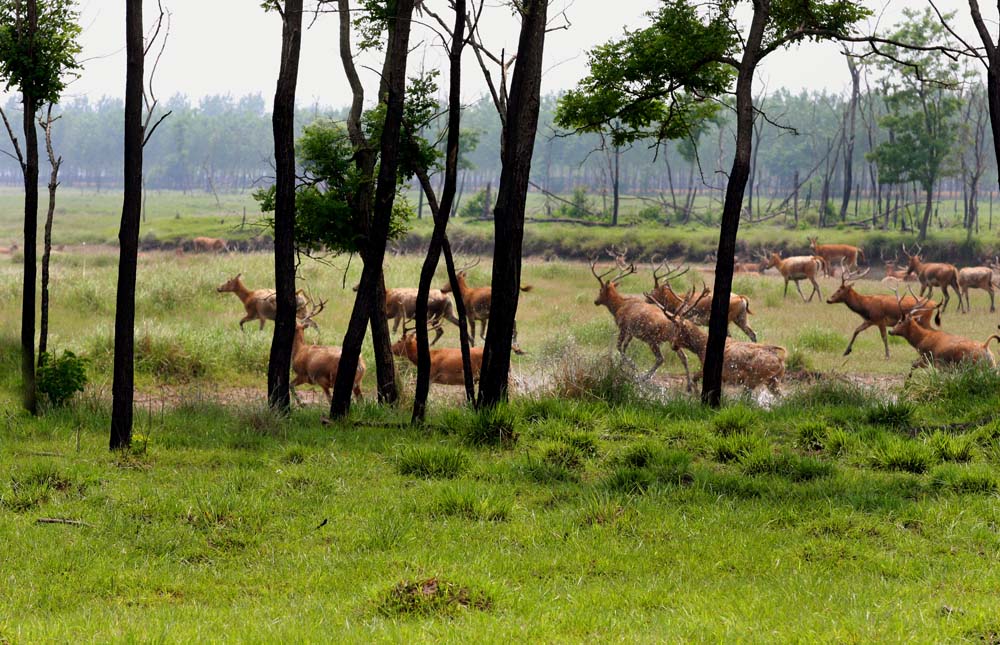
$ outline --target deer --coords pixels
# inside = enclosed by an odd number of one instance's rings
[[[481,320],[481,338],[486,341],[487,326],[490,314],[492,291],[491,287],[469,287],[467,280],[467,271],[478,265],[480,260],[478,259],[462,268],[457,273],[458,290],[464,304],[470,330],[470,343],[475,346],[475,336],[476,322]],[[450,281],[441,286],[440,291],[445,294],[453,292]],[[519,285],[519,289],[524,292],[529,292],[534,288],[530,285]]]
[[[594,301],[595,306],[605,306],[614,318],[619,331],[616,347],[623,358],[634,366],[626,351],[632,339],[637,338],[649,346],[655,358],[654,366],[644,375],[646,379],[650,379],[664,361],[660,346],[671,339],[674,333],[674,323],[663,316],[658,306],[639,300],[626,298],[617,290],[622,279],[635,272],[634,263],[624,267],[617,264],[606,272],[599,274],[596,270],[597,258],[590,262],[591,272],[600,284],[598,296]],[[686,355],[676,347],[674,351],[684,367],[688,392],[693,388]],[[618,269],[618,274],[612,279],[604,279]]]
[[[851,355],[854,342],[860,333],[873,326],[878,327],[884,346],[886,360],[890,358],[887,336],[887,328],[894,326],[900,319],[913,310],[920,307],[920,311],[915,316],[916,323],[931,328],[931,316],[938,304],[926,299],[923,303],[911,295],[900,298],[889,295],[862,295],[854,289],[855,281],[867,275],[871,268],[862,272],[855,274],[846,269],[841,273],[841,285],[827,300],[828,304],[843,303],[852,311],[862,317],[863,322],[855,329],[843,356]]]
[[[0,253],[5,255],[12,254],[18,251],[19,247],[16,243],[12,243],[10,247],[0,247]]]
[[[680,265],[672,270],[669,265],[664,262],[657,266],[652,266],[654,284],[651,296],[647,298],[647,302],[654,304],[662,302],[672,311],[676,312],[684,303],[683,298],[676,294],[668,281],[686,273],[688,269],[680,270]],[[736,324],[753,342],[758,341],[755,332],[749,325],[748,316],[754,314],[750,309],[750,302],[747,297],[733,293],[730,297],[728,316],[728,322]],[[705,326],[709,324],[711,312],[711,291],[704,299],[699,299],[696,305],[690,310],[690,319],[699,325]],[[667,272],[659,273],[665,267]]]
[[[824,272],[829,276],[834,276],[834,263],[845,265],[853,271],[858,269],[857,262],[859,255],[864,261],[864,255],[862,249],[855,246],[844,244],[818,244],[818,237],[807,237],[814,256],[821,256],[825,261]]]
[[[394,334],[398,331],[399,325],[416,317],[418,288],[386,288],[385,293],[385,310],[386,318],[394,321],[392,332]],[[452,300],[439,289],[430,289],[428,295],[427,314],[429,326],[435,330],[436,336],[430,344],[435,344],[445,332],[439,322],[446,320],[457,326],[461,323],[454,314]],[[360,285],[355,285],[352,289],[356,292]]]
[[[734,273],[761,273],[760,262],[746,262],[742,261],[737,257],[734,263]],[[705,256],[704,263],[713,265],[717,264],[717,253],[711,252]]]
[[[982,266],[976,267],[966,267],[959,270],[958,275],[959,297],[960,301],[964,298],[966,312],[971,311],[971,303],[969,297],[969,289],[982,289],[988,292],[990,299],[990,313],[995,312],[994,289],[994,275],[992,267]]]
[[[885,266],[885,276],[882,281],[887,282],[891,280],[899,282],[916,282],[918,278],[914,275],[909,273],[906,268],[899,268],[901,265],[898,260],[898,256],[894,256],[892,260],[886,260],[881,256]]]
[[[919,368],[932,366],[952,366],[967,363],[982,363],[995,368],[996,361],[988,345],[994,339],[1000,341],[1000,335],[996,334],[991,335],[982,343],[942,331],[927,328],[917,322],[918,315],[925,306],[921,306],[909,312],[889,330],[889,334],[902,337],[917,350],[919,357],[912,365],[910,373]]]
[[[794,282],[797,290],[804,302],[811,302],[814,295],[819,295],[819,300],[823,299],[816,279],[817,273],[823,269],[827,262],[820,256],[794,256],[782,259],[778,252],[772,252],[768,255],[762,256],[761,271],[775,267],[784,279],[784,292],[783,297],[787,297],[789,280]],[[800,288],[799,281],[807,278],[811,282],[813,289],[807,301]]]
[[[323,310],[327,301],[322,301],[297,322],[292,351],[292,369],[296,375],[289,388],[297,401],[302,402],[294,388],[300,385],[317,385],[322,389],[328,401],[332,401],[332,390],[335,383],[342,351],[340,347],[306,344],[304,334],[306,328],[316,326],[312,319]],[[360,401],[363,397],[360,385],[366,370],[364,360],[359,356],[353,388],[353,394]]]
[[[727,337],[725,347],[722,379],[723,383],[741,385],[751,392],[762,385],[774,394],[778,394],[780,384],[784,377],[787,350],[781,346],[739,341]],[[677,309],[672,311],[664,302],[655,302],[660,311],[672,324],[671,346],[676,352],[685,349],[697,355],[703,366],[706,357],[708,334],[688,318],[696,309],[697,305],[711,293],[706,286],[699,297],[695,298],[693,288]],[[695,377],[701,378],[701,370]]]
[[[921,260],[920,253],[923,248],[918,245],[915,253],[910,254],[903,243],[902,249],[908,260],[907,275],[915,273],[921,285],[919,297],[931,297],[934,287],[940,287],[943,292],[942,311],[946,311],[950,298],[948,287],[952,287],[959,298],[959,310],[964,312],[964,306],[958,282],[958,270],[954,265],[947,263],[926,263]]]
[[[443,385],[465,385],[462,355],[461,349],[451,348],[430,349],[430,382]],[[417,365],[417,345],[416,334],[404,324],[402,337],[392,345],[391,349],[393,354],[397,356],[405,356],[412,364]],[[471,368],[474,380],[478,381],[483,359],[483,347],[470,347],[470,358]]]
[[[229,247],[227,241],[221,238],[201,237],[196,237],[192,240],[194,252],[229,252]]]
[[[242,273],[236,275],[217,287],[217,293],[231,292],[236,294],[244,306],[246,315],[238,322],[242,331],[245,323],[255,320],[259,320],[261,331],[264,327],[266,320],[275,320],[277,311],[276,291],[272,289],[264,289],[252,290],[246,287],[241,279]],[[308,299],[300,289],[296,294],[296,313],[298,318],[303,318],[308,304]]]

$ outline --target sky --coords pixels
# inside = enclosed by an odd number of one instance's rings
[[[171,13],[171,34],[154,83],[158,97],[165,99],[180,92],[195,101],[204,95],[229,94],[236,96],[259,93],[270,100],[277,74],[280,49],[280,18],[260,9],[260,0],[162,0]],[[586,72],[586,51],[593,46],[621,36],[625,28],[637,28],[646,23],[644,13],[657,7],[659,0],[551,0],[552,28],[569,21],[569,28],[550,31],[546,44],[543,93],[570,89]],[[84,67],[83,75],[69,86],[66,98],[81,97],[122,96],[124,88],[124,2],[113,0],[80,0]],[[758,88],[843,92],[849,87],[849,77],[837,44],[805,43],[790,51],[776,53],[766,59],[758,78]],[[303,105],[343,106],[349,102],[349,93],[337,53],[337,16],[323,15],[304,33],[297,99]],[[498,0],[488,0],[489,20],[483,22],[484,37],[493,49],[516,50],[518,25]],[[443,49],[427,29],[420,29],[410,44],[419,45],[411,55],[411,68],[446,69]],[[922,8],[926,0],[895,0],[886,4],[868,5],[878,14],[880,26],[887,27],[898,20],[904,7]],[[471,102],[487,91],[472,57],[466,63],[463,98]],[[958,30],[973,37],[970,26],[961,20],[961,0],[942,0],[937,4],[943,11],[958,9]],[[156,0],[145,0],[146,24],[155,19]],[[445,17],[447,0],[428,0],[426,4]],[[374,87],[375,73],[361,69],[367,86]],[[376,66],[375,56],[362,57],[362,65]]]

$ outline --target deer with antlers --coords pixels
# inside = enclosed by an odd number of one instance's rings
[[[481,320],[481,337],[485,342],[490,311],[492,294],[492,287],[469,287],[467,280],[467,272],[479,264],[478,257],[475,261],[462,267],[456,274],[460,296],[464,304],[470,330],[470,343],[475,346],[475,336],[476,322]],[[446,294],[452,292],[452,286],[450,281],[440,287],[441,292]],[[534,287],[530,285],[518,286],[522,292],[529,292]]]
[[[988,292],[990,299],[990,313],[995,312],[994,288],[994,273],[991,267],[984,266],[959,268],[958,277],[959,297],[960,301],[964,299],[966,313],[971,311],[971,303],[969,297],[969,289],[981,289]]]
[[[663,316],[658,307],[641,300],[625,298],[618,290],[621,280],[635,272],[634,263],[622,268],[618,263],[606,272],[599,274],[596,270],[596,257],[590,264],[591,272],[601,285],[598,296],[594,301],[595,306],[605,306],[612,315],[619,330],[617,349],[625,359],[631,363],[625,352],[633,337],[649,345],[656,362],[644,377],[651,378],[664,361],[660,346],[672,338],[674,323]],[[686,355],[679,349],[674,349],[685,370],[687,390],[693,389]],[[607,280],[604,278],[617,270],[617,276]]]
[[[238,297],[244,306],[246,315],[238,322],[242,331],[245,323],[255,320],[259,320],[261,331],[264,327],[266,320],[275,320],[277,311],[276,291],[272,289],[266,289],[250,290],[241,280],[242,272],[217,287],[217,293],[232,292]],[[296,316],[301,319],[305,316],[308,299],[300,289],[296,294]]]
[[[223,252],[228,253],[230,249],[226,240],[220,238],[204,237],[195,237],[192,241],[194,251],[199,252],[214,252],[219,253]]]
[[[684,299],[675,293],[669,281],[688,273],[689,267],[682,270],[680,265],[672,269],[665,261],[657,265],[651,262],[654,281],[653,289],[646,301],[652,304],[663,303],[672,311],[676,312],[684,303]],[[750,302],[747,297],[733,293],[730,297],[728,316],[728,323],[734,323],[749,337],[752,342],[756,342],[757,338],[755,332],[749,325],[748,316],[753,313],[750,309]],[[711,291],[706,298],[698,300],[696,305],[690,311],[689,318],[698,325],[708,326],[711,313]]]
[[[292,368],[296,376],[290,384],[290,390],[298,402],[302,403],[294,389],[298,385],[315,385],[321,387],[328,401],[332,401],[332,391],[336,378],[342,351],[340,347],[306,344],[304,336],[305,329],[309,327],[317,328],[313,318],[325,308],[326,301],[322,301],[297,322],[292,351]],[[363,359],[359,357],[353,389],[353,394],[359,400],[363,397],[360,385],[365,373],[366,367]]]
[[[921,260],[920,253],[923,248],[918,245],[915,253],[910,254],[903,243],[902,250],[908,259],[907,274],[916,274],[921,285],[919,297],[932,296],[934,286],[941,288],[943,292],[942,311],[946,310],[950,299],[949,287],[953,288],[956,294],[960,296],[959,301],[959,310],[964,312],[964,303],[961,298],[961,294],[958,282],[958,270],[954,265],[947,263],[926,263]]]
[[[787,351],[784,347],[747,342],[727,338],[724,353],[722,381],[728,384],[740,385],[751,391],[762,385],[776,395],[784,376]],[[676,310],[672,310],[663,302],[657,302],[653,299],[661,313],[672,325],[671,343],[675,352],[685,349],[697,355],[703,366],[707,350],[708,334],[688,318],[697,309],[698,303],[705,300],[711,292],[706,286],[696,299],[693,288]],[[651,299],[654,294],[647,294]],[[695,378],[700,378],[700,371]]]
[[[823,300],[816,278],[818,273],[824,269],[826,262],[821,256],[794,256],[783,259],[778,252],[772,252],[768,255],[762,255],[761,272],[775,267],[784,279],[784,293],[783,297],[787,297],[788,285],[790,281],[794,282],[798,292],[805,302],[811,302],[814,295],[819,295],[819,299]],[[811,282],[813,289],[807,301],[798,282],[806,278]]]
[[[902,266],[898,260],[898,256],[894,256],[892,260],[886,260],[879,252],[885,266],[885,275],[882,282],[887,282],[891,280],[902,282],[916,282],[918,277],[908,272],[906,267],[900,268]]]
[[[451,348],[430,349],[430,382],[445,385],[465,385],[462,355],[461,349]],[[417,365],[418,358],[416,333],[404,323],[402,337],[392,345],[392,353],[397,356],[405,356],[412,364]],[[470,347],[470,363],[474,380],[478,381],[483,359],[483,347]]]
[[[854,282],[868,274],[870,268],[860,273],[854,274],[845,269],[841,275],[841,285],[827,300],[828,304],[843,303],[852,311],[862,317],[863,321],[855,330],[843,355],[846,356],[852,353],[853,344],[860,333],[873,326],[878,327],[884,346],[886,360],[890,357],[887,336],[887,328],[892,327],[907,314],[915,309],[921,309],[914,317],[918,324],[930,329],[932,313],[937,305],[928,299],[922,302],[912,295],[899,298],[897,289],[896,296],[888,295],[862,295],[854,289]]]
[[[824,258],[825,263],[824,272],[829,276],[834,275],[834,264],[841,264],[854,271],[858,268],[857,263],[859,255],[864,261],[864,255],[861,248],[845,244],[818,244],[818,237],[809,237],[808,240],[814,255]]]
[[[911,310],[889,330],[889,334],[902,337],[917,350],[919,357],[912,365],[911,371],[922,367],[935,366],[949,366],[967,363],[984,363],[993,368],[996,364],[995,359],[988,346],[993,339],[1000,341],[1000,335],[993,334],[982,343],[942,331],[926,328],[918,322],[918,315],[927,308],[925,299],[917,308]]]
[[[387,319],[394,321],[392,333],[396,333],[401,323],[405,324],[416,317],[418,288],[386,288],[385,293],[385,311]],[[461,323],[454,314],[452,301],[445,293],[437,289],[430,289],[428,295],[427,313],[429,328],[434,329],[436,336],[430,344],[434,345],[444,333],[442,326],[436,323],[446,320],[457,326]],[[353,290],[358,291],[358,285],[354,285]]]

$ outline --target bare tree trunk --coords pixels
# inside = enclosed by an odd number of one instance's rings
[[[123,204],[119,239],[120,253],[116,304],[110,445],[111,450],[128,448],[131,444],[133,421],[135,292],[141,204],[144,125],[142,121],[144,70],[144,56],[142,0],[126,0],[126,50],[127,54],[125,104],[124,143],[124,179]]]
[[[44,230],[41,287],[41,300],[38,363],[40,363],[47,350],[47,341],[49,321],[49,286],[52,231],[59,171],[62,161],[61,157],[56,157],[52,144],[51,132],[53,123],[51,112],[52,104],[48,104],[45,121],[40,121],[44,128],[46,149],[51,169],[48,187],[48,205]]]
[[[296,208],[295,203],[296,188],[294,126],[295,101],[301,42],[303,0],[285,0],[282,16],[282,37],[281,60],[274,98],[272,121],[275,157],[276,196],[274,218],[274,265],[277,308],[268,365],[268,402],[271,408],[284,413],[290,409],[290,374],[293,344],[296,328],[295,264],[294,237]]]
[[[511,353],[518,301],[521,272],[521,256],[526,198],[530,179],[530,168],[540,108],[540,89],[548,7],[548,0],[524,0],[521,4],[521,29],[516,64],[512,78],[502,145],[502,168],[495,214],[495,250],[492,277],[492,300],[490,321],[484,352],[477,405],[481,408],[494,406],[507,398]]]

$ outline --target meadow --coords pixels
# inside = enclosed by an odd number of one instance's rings
[[[407,422],[414,370],[400,363],[404,405],[387,409],[374,406],[372,374],[350,421],[323,428],[324,399],[315,393],[283,419],[262,407],[271,328],[239,330],[240,302],[215,287],[240,271],[250,287],[270,286],[271,257],[263,253],[207,255],[144,252],[140,258],[137,328],[138,409],[135,446],[128,453],[107,453],[115,258],[113,249],[74,244],[114,216],[110,209],[73,234],[66,217],[66,249],[53,255],[51,347],[86,355],[91,385],[69,405],[30,419],[18,410],[19,262],[0,255],[0,539],[0,642],[88,641],[437,642],[721,641],[786,642],[956,641],[998,642],[1000,443],[1000,375],[991,370],[923,371],[903,381],[916,352],[895,338],[887,361],[876,329],[861,334],[849,359],[840,356],[860,319],[841,304],[805,303],[775,275],[737,277],[735,289],[751,298],[751,323],[762,341],[788,347],[792,371],[780,397],[751,397],[732,389],[721,412],[708,411],[683,392],[682,370],[672,355],[650,383],[614,357],[615,326],[607,310],[592,304],[598,288],[586,262],[528,259],[518,320],[523,356],[515,357],[512,403],[486,414],[465,409],[458,388],[434,386],[429,423],[417,429]],[[332,266],[304,261],[300,286],[328,303],[313,342],[340,344],[360,267],[336,259]],[[974,292],[970,315],[948,309],[945,329],[983,339],[997,328],[985,294]],[[387,285],[414,285],[420,258],[397,254],[386,261]],[[642,265],[622,289],[637,294],[653,284]],[[628,352],[642,370],[652,363],[648,348],[634,342]],[[683,276],[680,287],[712,280],[703,266]],[[469,272],[472,284],[488,283],[488,260]],[[861,280],[859,291],[887,293],[878,280]],[[456,346],[456,329],[448,325],[440,346]],[[840,280],[822,279],[824,300]],[[169,222],[171,205],[155,217]]]

